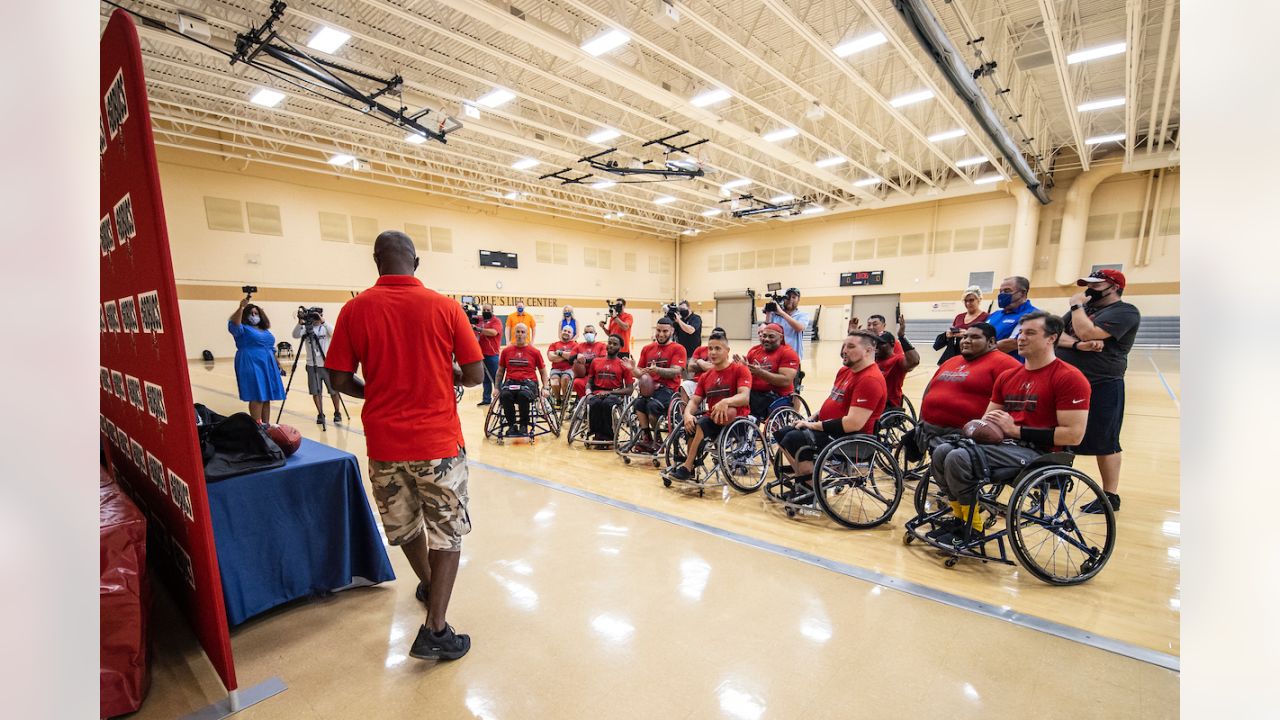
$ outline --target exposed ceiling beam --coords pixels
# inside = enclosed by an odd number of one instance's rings
[[[1125,100],[1125,162],[1131,164],[1137,140],[1136,135],[1138,110],[1139,74],[1141,64],[1145,34],[1146,0],[1126,0],[1126,47]]]
[[[1162,83],[1168,54],[1168,46],[1172,28],[1173,13],[1177,3],[1173,0],[1165,0],[1160,43],[1158,47],[1157,63],[1155,75],[1155,83],[1150,104],[1150,114],[1146,141],[1148,153],[1154,151],[1155,133],[1157,124],[1159,103],[1161,96]]]
[[[1084,141],[1084,136],[1065,48],[1063,42],[1063,34],[1056,7],[1056,0],[1039,0],[1045,33],[1054,59],[1054,71],[1058,81],[1066,116],[1083,171],[1088,171],[1091,151]]]

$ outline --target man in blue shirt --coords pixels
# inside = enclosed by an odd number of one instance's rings
[[[809,314],[798,310],[800,298],[800,291],[793,287],[786,291],[784,303],[778,306],[777,311],[767,314],[765,322],[778,324],[783,328],[784,340],[797,354],[802,362],[804,357],[803,339],[810,321]]]
[[[1017,339],[1019,323],[1023,316],[1037,310],[1029,300],[1030,281],[1023,276],[1012,276],[1002,280],[998,291],[997,304],[1000,309],[990,315],[987,321],[996,329],[997,349],[1007,353],[1020,362],[1024,362],[1023,357],[1017,353]]]

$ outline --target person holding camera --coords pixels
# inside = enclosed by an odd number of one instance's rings
[[[499,360],[502,344],[502,323],[494,317],[492,304],[486,303],[481,306],[480,318],[473,320],[472,326],[477,338],[483,357],[484,376],[482,401],[476,403],[478,407],[489,406],[492,401],[492,394],[493,382],[498,372]]]
[[[246,296],[229,318],[228,329],[234,338],[237,350],[233,359],[240,399],[249,403],[249,413],[256,421],[265,424],[270,422],[270,402],[284,400],[285,392],[281,377],[285,373],[275,356],[275,336],[269,331],[270,323],[264,311]]]
[[[965,331],[974,324],[987,321],[988,313],[981,310],[980,304],[982,297],[982,290],[976,285],[967,288],[961,298],[966,310],[955,317],[951,325],[947,330],[937,336],[933,344],[933,349],[942,351],[936,363],[940,366],[951,358],[961,354],[960,346],[961,340],[965,335]]]
[[[671,319],[674,325],[674,333],[676,342],[685,348],[687,356],[691,358],[695,350],[702,344],[702,320],[700,316],[691,312],[689,302],[681,299],[677,305],[667,305],[667,317]]]
[[[506,322],[507,336],[514,339],[514,332],[516,324],[523,324],[527,327],[528,341],[531,345],[534,341],[536,325],[536,319],[530,314],[526,312],[526,307],[523,301],[516,302],[516,312],[507,316]]]
[[[529,341],[530,330],[522,322],[514,327],[513,344],[504,348],[500,356],[497,382],[499,389],[499,399],[502,405],[507,426],[506,437],[528,437],[530,433],[530,416],[532,402],[540,395],[549,395],[548,373],[542,355]],[[541,380],[541,385],[536,381],[539,376]]]
[[[629,357],[631,345],[632,327],[634,323],[633,316],[625,310],[626,302],[624,298],[619,298],[614,302],[608,303],[608,319],[606,323],[606,335],[619,335],[623,340],[621,355]]]
[[[298,322],[292,332],[293,339],[302,339],[309,333],[315,338],[315,342],[302,342],[306,350],[306,368],[308,391],[312,397],[317,410],[317,424],[324,425],[324,417],[322,394],[326,393],[330,396],[334,411],[333,418],[334,424],[340,424],[342,420],[339,395],[331,386],[328,373],[324,366],[324,359],[328,352],[332,328],[323,317],[323,308],[318,307],[308,308],[299,307]]]
[[[801,295],[797,288],[788,288],[783,297],[772,296],[773,300],[765,304],[766,323],[778,324],[783,330],[783,336],[786,344],[794,350],[799,360],[803,361],[804,354],[803,345],[804,334],[811,320],[809,314],[798,309]],[[804,376],[801,371],[797,385]]]

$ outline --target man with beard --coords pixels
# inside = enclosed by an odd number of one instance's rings
[[[629,365],[619,357],[623,344],[622,336],[615,334],[609,336],[606,356],[593,358],[586,379],[590,394],[588,400],[589,439],[601,442],[612,442],[614,438],[612,418],[612,409],[623,402],[624,398],[632,393],[634,386],[634,379]]]
[[[880,343],[876,351],[875,361],[885,378],[888,393],[886,409],[901,409],[903,405],[903,385],[907,374],[918,366],[920,362],[919,352],[915,349],[900,330],[898,339],[895,339],[892,333],[885,331],[879,334]],[[903,350],[903,354],[894,354],[895,346]]]
[[[949,359],[939,366],[925,391],[920,408],[922,446],[927,449],[930,440],[947,435],[959,435],[966,422],[980,417],[985,413],[996,380],[1005,372],[1019,367],[1019,363],[1007,354],[997,350],[995,328],[986,322],[977,322],[966,328],[960,337],[960,354]]]
[[[749,350],[745,360],[740,356],[735,355],[734,360],[746,366],[753,377],[749,400],[750,413],[756,418],[763,421],[768,415],[769,407],[780,398],[792,395],[794,391],[793,384],[801,363],[796,351],[783,343],[784,329],[775,323],[763,325],[759,334],[760,342]]]
[[[483,356],[484,375],[482,400],[476,405],[483,407],[490,405],[492,401],[492,388],[498,371],[499,357],[502,345],[502,323],[494,317],[492,305],[487,303],[481,306],[481,321],[475,326],[477,337]]]
[[[661,441],[658,435],[659,421],[666,413],[677,388],[687,360],[687,354],[684,347],[672,341],[673,323],[668,317],[662,317],[656,323],[654,332],[655,341],[641,349],[637,365],[631,368],[636,378],[647,373],[653,377],[655,387],[651,397],[638,397],[634,405],[641,433],[641,437],[635,449],[640,453],[653,453]]]
[[[708,351],[712,367],[701,375],[693,395],[685,409],[683,418],[685,429],[691,436],[687,444],[687,455],[683,464],[665,470],[672,479],[685,482],[693,478],[696,459],[704,440],[717,438],[721,431],[738,417],[748,414],[748,408],[751,379],[750,373],[743,365],[732,360],[725,334],[715,331],[708,338]],[[699,419],[695,415],[705,400],[708,412]]]

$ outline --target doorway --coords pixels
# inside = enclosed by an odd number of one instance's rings
[[[900,304],[900,294],[872,294],[870,295],[855,295],[851,297],[851,311],[850,318],[855,317],[860,320],[862,328],[866,328],[867,317],[877,314],[882,315],[886,318],[886,328],[896,335],[898,331],[897,314]]]

